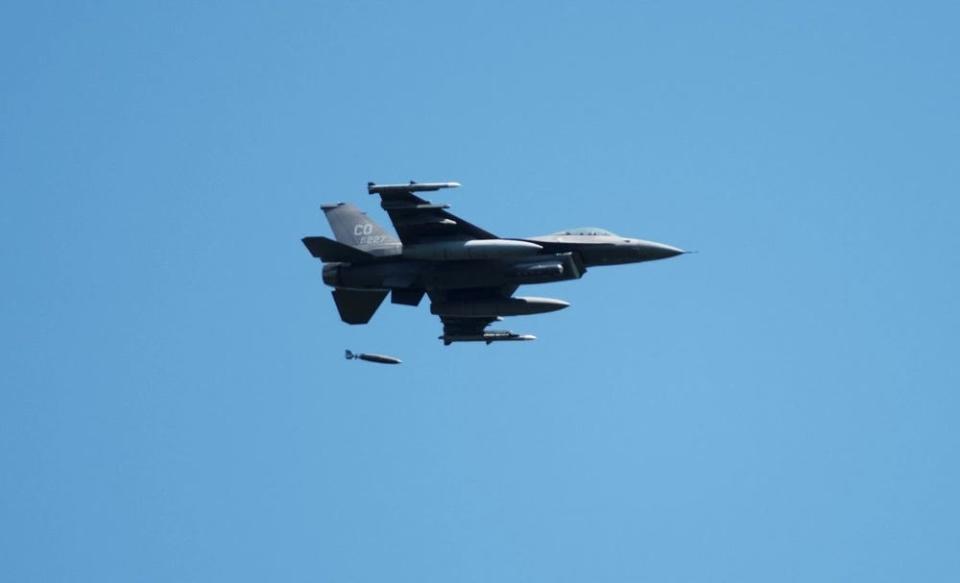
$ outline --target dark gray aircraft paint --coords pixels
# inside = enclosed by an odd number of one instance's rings
[[[342,203],[321,206],[337,240],[319,236],[301,239],[311,254],[323,261],[323,281],[334,289],[333,297],[342,320],[349,324],[366,324],[389,293],[393,304],[417,306],[426,294],[431,299],[430,311],[443,321],[443,344],[468,341],[492,342],[534,340],[535,336],[507,331],[487,330],[487,326],[503,317],[545,313],[569,307],[565,301],[547,298],[512,296],[520,285],[556,282],[581,278],[589,267],[642,262],[669,258],[684,253],[682,249],[655,242],[619,236],[600,228],[580,228],[532,238],[501,238],[446,211],[447,205],[432,203],[414,194],[460,186],[456,183],[414,183],[399,185],[368,184],[368,193],[378,195],[396,230],[398,238],[387,232],[353,205]]]

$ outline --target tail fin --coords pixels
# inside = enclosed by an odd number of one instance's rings
[[[400,246],[400,241],[370,219],[367,215],[354,205],[346,203],[339,203],[335,205],[327,205],[322,207],[333,231],[337,241],[365,251]]]
[[[325,237],[306,237],[301,240],[313,256],[320,259],[324,262],[361,262],[371,260],[374,256],[358,249],[329,239]]]

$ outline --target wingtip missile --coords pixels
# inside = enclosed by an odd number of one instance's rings
[[[378,184],[374,182],[368,182],[367,185],[368,194],[381,194],[402,193],[423,192],[436,191],[442,189],[453,188],[457,188],[462,185],[457,182],[418,183],[411,180],[409,184]]]
[[[499,330],[488,330],[479,333],[459,334],[445,334],[438,337],[447,346],[455,342],[483,342],[488,345],[494,342],[511,341],[529,341],[536,340],[536,336],[529,334],[520,334],[509,331]]]

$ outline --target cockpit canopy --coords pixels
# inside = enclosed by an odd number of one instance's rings
[[[552,235],[563,236],[594,236],[617,237],[619,236],[605,229],[594,227],[580,227],[582,228],[571,229],[552,233]]]

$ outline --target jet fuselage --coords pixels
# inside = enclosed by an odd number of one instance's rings
[[[446,211],[446,205],[436,204],[419,197],[417,193],[459,186],[455,183],[380,185],[369,183],[367,192],[380,195],[382,208],[388,213],[398,234],[396,238],[351,204],[341,203],[322,206],[336,237],[336,241],[323,237],[304,237],[303,242],[312,255],[323,261],[323,282],[334,288],[333,296],[343,321],[352,324],[366,324],[389,292],[392,303],[417,306],[425,294],[430,296],[431,312],[442,319],[444,327],[443,342],[531,340],[531,335],[485,329],[488,324],[503,317],[543,313],[567,308],[567,302],[546,298],[512,297],[518,286],[580,279],[589,267],[635,263],[664,259],[684,253],[681,249],[653,241],[623,237],[600,228],[582,228],[529,238],[501,238]]]

